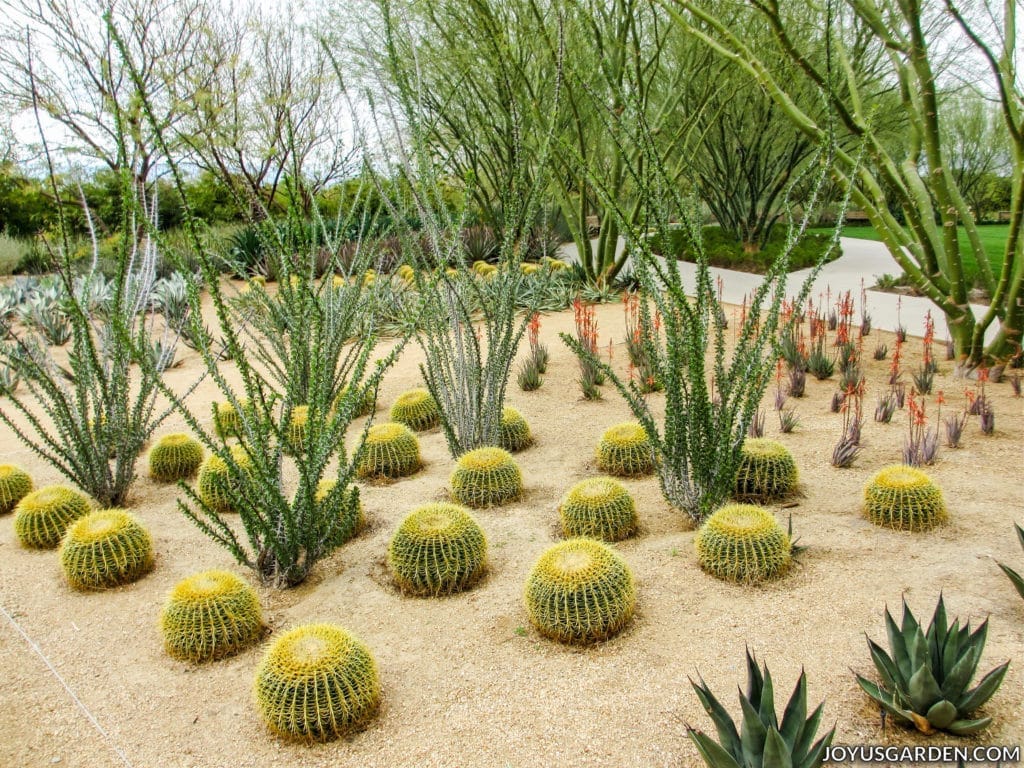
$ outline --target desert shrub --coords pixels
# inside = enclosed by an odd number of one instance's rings
[[[363,728],[376,714],[380,700],[380,682],[375,662],[368,648],[342,627],[329,624],[311,624],[297,627],[276,638],[266,652],[257,669],[254,689],[257,706],[264,721],[272,731],[287,738],[312,741],[327,741]]]
[[[605,640],[621,631],[633,616],[636,594],[632,572],[622,558],[608,546],[592,539],[576,538],[552,546],[543,553],[532,569],[525,588],[525,604],[531,622],[543,636],[562,642],[584,644]]]
[[[134,515],[119,509],[106,509],[93,512],[79,519],[69,527],[60,547],[60,560],[67,580],[73,588],[81,590],[96,590],[109,588],[132,582],[146,574],[153,567],[153,551],[151,537]]]
[[[264,631],[259,600],[254,590],[237,576],[227,571],[209,570],[191,576],[177,583],[169,594],[161,613],[161,628],[167,653],[177,659],[195,662],[205,662],[229,656],[255,643]]]

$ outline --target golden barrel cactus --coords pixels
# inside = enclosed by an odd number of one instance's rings
[[[150,451],[148,459],[150,475],[153,479],[162,482],[173,482],[189,478],[196,474],[204,458],[203,446],[195,439],[186,433],[173,433],[161,437]]]
[[[487,547],[483,530],[466,509],[455,504],[435,503],[419,507],[406,516],[395,532],[389,545],[388,560],[395,582],[402,591],[416,595],[446,595],[467,589],[484,573]]]
[[[47,486],[24,496],[15,508],[14,526],[17,537],[24,547],[39,549],[52,549],[59,545],[69,525],[91,512],[91,505],[89,499],[79,492],[63,486]]]
[[[69,528],[60,546],[60,559],[67,580],[73,588],[81,590],[100,590],[132,582],[144,575],[152,568],[154,559],[151,537],[135,516],[121,509],[107,509],[93,512],[80,519]]]
[[[929,530],[946,521],[947,513],[941,490],[924,471],[905,465],[891,465],[880,470],[869,480],[864,490],[864,504],[865,514],[871,522],[882,527],[916,532]]]
[[[511,453],[515,453],[525,449],[533,443],[533,438],[528,424],[520,412],[512,407],[504,407],[501,414],[499,443],[500,447]]]
[[[426,388],[417,388],[403,393],[398,397],[390,410],[389,416],[391,421],[404,424],[416,432],[427,430],[437,426],[440,419],[437,402]]]
[[[32,478],[22,469],[13,465],[0,465],[0,514],[6,514],[12,511],[16,506],[33,488]]]
[[[606,476],[582,481],[573,486],[562,500],[559,510],[563,531],[568,537],[588,537],[612,542],[626,539],[636,532],[638,521],[635,504],[627,489],[618,481]]]
[[[504,449],[493,447],[484,447],[467,452],[458,459],[450,478],[452,496],[456,502],[474,508],[480,508],[502,504],[519,498],[523,491],[523,481],[521,471],[512,456]]]
[[[748,584],[761,582],[783,575],[790,567],[792,546],[789,537],[767,509],[748,504],[731,504],[721,508],[708,517],[697,533],[695,545],[699,563],[704,570],[723,580]]]
[[[748,438],[743,442],[741,458],[735,483],[735,496],[740,499],[765,501],[782,498],[793,493],[797,489],[798,475],[795,461],[790,451],[780,442],[765,438]]]
[[[422,467],[418,440],[415,435],[406,425],[395,422],[386,422],[370,427],[364,439],[363,450],[357,469],[357,476],[365,478],[398,478],[414,474]]]
[[[648,436],[642,425],[636,422],[625,422],[611,427],[604,432],[597,448],[597,466],[600,471],[617,476],[637,476],[649,474],[654,469],[654,452]]]
[[[161,628],[167,653],[177,659],[194,662],[203,662],[223,658],[244,649],[258,640],[263,630],[262,614],[258,598],[254,590],[235,574],[221,570],[209,570],[191,576],[177,583],[168,597],[161,614]]]

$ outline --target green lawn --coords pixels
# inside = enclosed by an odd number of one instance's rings
[[[1003,251],[1009,232],[1009,224],[988,224],[979,226],[979,234],[993,272],[998,273],[1003,261]],[[842,228],[842,237],[880,241],[881,239],[874,227],[867,225],[847,225]],[[966,234],[961,226],[960,233],[962,258],[965,274],[969,275],[972,283],[978,271],[978,266],[975,258],[966,245],[968,241]],[[831,230],[820,229],[811,231],[820,232],[826,232]]]

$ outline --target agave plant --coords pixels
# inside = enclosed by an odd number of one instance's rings
[[[748,686],[746,694],[740,693],[743,720],[739,730],[724,708],[701,680],[700,685],[690,680],[704,708],[715,724],[718,740],[692,728],[687,730],[706,764],[712,768],[814,768],[820,765],[834,736],[834,728],[818,740],[814,740],[824,710],[821,703],[807,718],[806,677],[802,671],[781,719],[776,715],[772,679],[766,665],[759,670],[756,659],[747,651]]]
[[[1024,598],[1024,578],[1018,572],[999,562],[999,566],[1009,578],[1022,598]],[[1015,528],[1017,536],[1022,548],[1024,548],[1024,529],[1019,525],[1015,523]]]
[[[960,628],[958,619],[948,626],[944,602],[941,595],[928,631],[923,631],[904,601],[902,624],[898,627],[887,608],[885,616],[892,657],[877,644],[868,638],[869,650],[882,682],[878,685],[857,674],[858,684],[885,712],[914,725],[921,733],[932,734],[940,729],[956,735],[972,734],[987,728],[992,718],[967,719],[969,715],[988,700],[999,689],[1009,665],[1008,661],[987,673],[976,687],[968,690],[981,658],[987,635],[987,619],[972,633],[969,622]]]

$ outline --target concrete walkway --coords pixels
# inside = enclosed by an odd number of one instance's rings
[[[899,275],[904,272],[881,242],[841,237],[843,256],[823,266],[813,285],[811,296],[816,304],[821,304],[827,294],[831,293],[833,304],[838,295],[850,290],[857,312],[854,319],[855,326],[860,324],[860,300],[862,284],[866,287],[873,285],[882,274]],[[923,336],[926,314],[930,309],[935,325],[936,342],[944,341],[948,332],[943,314],[930,299],[871,290],[866,290],[866,310],[870,315],[873,328],[894,331],[902,323],[910,336]],[[762,276],[750,273],[711,267],[711,275],[722,280],[722,298],[726,303],[739,304],[761,284]],[[791,273],[787,281],[787,293],[794,296],[810,274],[809,268]],[[680,273],[685,281],[694,279],[696,268],[692,263],[679,262]],[[571,243],[562,246],[561,255],[568,260],[576,261],[576,247]],[[994,321],[985,337],[991,339],[998,330],[998,323]],[[975,315],[980,317],[987,308],[983,305],[972,305]],[[616,253],[621,254],[625,244],[621,238]]]

